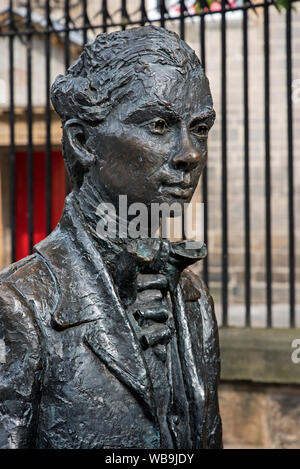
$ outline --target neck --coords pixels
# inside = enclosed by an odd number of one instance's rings
[[[104,222],[105,225],[109,219],[115,229],[111,235],[105,233],[104,237],[116,242],[124,242],[126,238],[130,238],[130,232],[129,225],[131,220],[136,216],[128,217],[127,208],[127,202],[126,197],[120,197],[118,206],[116,206],[112,203],[105,190],[105,189],[94,184],[89,175],[86,175],[83,183],[79,190],[73,192],[73,196],[79,209],[85,224],[94,238],[101,238],[101,230],[99,230],[99,222]],[[153,228],[151,225],[151,216],[148,220],[148,229],[145,233],[144,238],[151,238],[152,233],[157,231],[158,227]],[[106,206],[108,204],[112,204],[114,208],[114,211],[107,210]],[[106,208],[105,212],[103,208]]]
[[[98,209],[99,205],[105,201],[105,196],[104,191],[94,186],[88,175],[86,175],[82,185],[78,191],[73,191],[73,196],[79,209],[85,224],[91,232],[96,232],[97,224],[99,220]]]

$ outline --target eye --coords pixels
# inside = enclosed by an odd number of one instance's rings
[[[155,134],[164,135],[168,129],[168,126],[165,120],[160,118],[150,124],[150,128],[151,132]]]
[[[207,138],[208,134],[208,127],[206,124],[199,122],[197,122],[190,125],[190,131],[196,135],[201,138]]]

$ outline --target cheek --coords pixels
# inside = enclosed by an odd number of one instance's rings
[[[132,137],[129,139],[123,140],[120,139],[108,148],[106,154],[109,154],[109,158],[107,164],[112,170],[116,170],[119,165],[123,167],[126,173],[135,175],[139,174],[145,177],[149,176],[154,171],[164,163],[164,159],[161,152],[159,151],[158,146],[148,140],[136,137]]]
[[[141,147],[140,145],[132,144],[132,141],[124,141],[118,140],[109,145],[106,145],[105,160],[101,164],[99,161],[98,172],[100,179],[106,188],[124,193],[131,194],[134,199],[145,198],[156,189],[155,179],[150,177],[160,165],[158,164],[157,157],[146,147]]]
[[[200,163],[200,165],[205,165],[205,164],[207,160],[207,140],[202,140],[204,141],[200,141],[198,148],[199,153],[201,158]]]

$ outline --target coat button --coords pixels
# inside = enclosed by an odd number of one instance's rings
[[[175,415],[172,417],[172,419],[174,424],[177,425],[181,422],[180,421],[179,416]]]

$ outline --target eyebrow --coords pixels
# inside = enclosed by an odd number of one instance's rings
[[[146,103],[142,105],[138,108],[129,113],[125,120],[125,121],[131,118],[140,113],[147,111],[151,113],[158,112],[160,112],[168,115],[175,119],[180,120],[180,115],[173,109],[169,103],[158,101],[159,102],[154,102]]]
[[[125,122],[135,116],[146,111],[150,113],[155,113],[159,112],[168,115],[177,120],[181,120],[181,116],[173,109],[171,104],[160,101],[152,102],[146,103],[142,105],[138,108],[129,113],[127,117],[125,118]],[[215,118],[215,113],[214,109],[209,109],[211,110],[207,110],[197,113],[192,116],[192,121],[197,119],[204,120],[210,118]]]
[[[192,118],[192,120],[199,119],[199,120],[203,120],[211,118],[215,118],[216,114],[214,110],[215,109],[211,109],[211,110],[206,111],[198,113],[198,114],[196,113]]]

